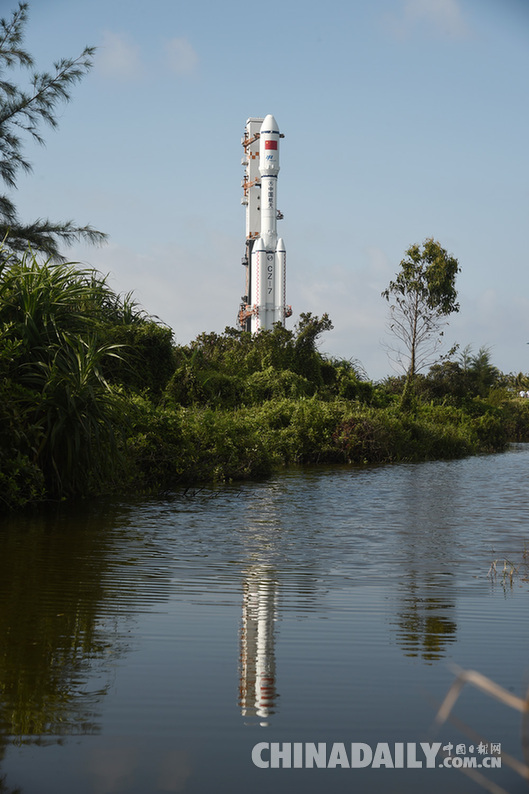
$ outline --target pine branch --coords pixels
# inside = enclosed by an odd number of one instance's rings
[[[23,38],[23,28],[27,21],[27,15],[28,3],[24,2],[19,2],[19,9],[13,13],[11,21],[0,19],[0,39],[0,62],[2,59],[9,68],[17,62],[20,66],[31,67],[33,64],[33,60],[27,52],[19,47]]]
[[[18,223],[16,209],[13,203],[5,196],[0,196],[0,216],[5,224],[9,225]]]
[[[54,64],[56,75],[34,73],[32,80],[33,94],[28,94],[15,88],[15,97],[4,104],[0,111],[0,128],[11,123],[30,133],[35,140],[42,144],[43,139],[38,132],[37,126],[40,120],[46,121],[52,128],[57,128],[57,121],[53,113],[58,102],[62,100],[66,102],[70,100],[70,95],[67,88],[81,79],[91,67],[93,55],[95,51],[95,47],[86,47],[77,59],[63,59]],[[18,119],[20,115],[25,121]]]
[[[14,252],[21,252],[27,249],[28,245],[35,251],[42,253],[58,261],[66,261],[60,253],[59,244],[70,246],[77,242],[87,242],[91,244],[103,244],[107,238],[106,234],[97,230],[90,226],[77,227],[72,220],[62,223],[53,223],[48,220],[39,219],[28,225],[16,224],[10,225],[4,222],[0,222],[0,239],[4,239],[4,247]]]
[[[10,20],[0,19],[0,178],[9,188],[16,188],[17,175],[20,171],[31,172],[31,163],[22,155],[23,139],[21,132],[31,136],[35,141],[43,145],[44,139],[40,132],[40,126],[44,123],[54,129],[58,126],[56,106],[71,99],[71,87],[82,79],[92,66],[95,48],[87,46],[77,58],[64,58],[54,63],[54,72],[34,72],[30,82],[31,88],[25,91],[3,77],[6,69],[16,66],[33,67],[33,58],[22,48],[24,29],[28,15],[28,3],[19,1],[18,9],[13,12]],[[56,259],[61,259],[59,244],[68,246],[80,241],[96,244],[103,243],[107,236],[90,226],[77,226],[72,220],[61,224],[39,219],[33,223],[24,225],[19,222],[14,204],[5,196],[0,196],[0,240],[7,235],[6,248],[18,253],[25,250],[28,244],[36,251],[44,253]]]

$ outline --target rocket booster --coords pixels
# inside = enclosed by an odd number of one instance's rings
[[[280,167],[279,160],[280,132],[276,121],[273,115],[267,115],[262,122],[258,134],[253,137],[247,133],[247,138],[242,140],[247,154],[246,164],[250,175],[243,183],[250,198],[242,201],[247,204],[247,248],[251,251],[248,278],[248,292],[246,306],[241,307],[240,324],[253,332],[263,329],[271,329],[276,322],[284,323],[285,317],[292,315],[291,308],[286,306],[286,253],[284,241],[277,234],[277,219],[281,216],[277,209],[277,184]],[[251,144],[258,139],[259,145],[259,180],[251,178],[251,159],[256,157],[256,150],[252,151]],[[255,208],[257,202],[258,227],[256,233],[252,233],[252,203]],[[250,191],[258,183],[259,195]]]

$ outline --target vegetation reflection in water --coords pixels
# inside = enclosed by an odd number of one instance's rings
[[[2,533],[0,563],[0,585],[2,593],[2,608],[0,612],[0,634],[3,653],[0,657],[2,696],[0,716],[2,731],[15,737],[68,735],[98,732],[98,715],[102,698],[110,686],[109,682],[104,683],[113,660],[125,650],[118,632],[117,617],[103,608],[106,598],[101,577],[109,565],[104,556],[111,542],[104,525],[77,514],[70,524],[67,515],[51,512],[46,516],[20,518],[15,532],[8,529]],[[88,691],[84,687],[88,676],[101,684]]]
[[[101,737],[116,756],[136,770],[152,767],[154,750],[146,739],[141,754],[134,739],[120,740],[109,731],[106,715],[138,650],[146,650],[147,666],[131,673],[140,689],[160,672],[183,682],[155,708],[167,714],[168,731],[205,730],[201,700],[207,700],[208,719],[219,731],[226,722],[235,747],[247,731],[289,730],[292,741],[302,713],[315,725],[328,721],[374,734],[384,712],[388,732],[394,731],[395,709],[415,678],[442,695],[451,675],[439,662],[451,658],[479,668],[488,627],[461,608],[470,592],[490,610],[502,609],[502,628],[496,623],[497,643],[485,673],[496,679],[501,665],[512,665],[508,686],[518,685],[523,673],[520,637],[507,648],[510,609],[515,616],[517,583],[511,582],[513,603],[498,601],[502,586],[486,576],[492,560],[523,553],[524,479],[529,469],[526,447],[512,454],[459,461],[354,470],[337,468],[288,473],[274,480],[137,504],[71,507],[10,519],[0,532],[0,655],[2,756],[12,744],[60,742],[74,735]],[[414,713],[416,703],[407,716],[411,731],[427,728],[435,710]],[[147,719],[139,704],[118,705],[131,725]],[[220,675],[218,687],[203,692],[208,675]],[[187,624],[170,619],[190,610]],[[185,701],[179,694],[190,685],[194,694]],[[187,758],[189,776],[198,773]],[[176,741],[174,753],[185,752]],[[391,688],[383,676],[393,676]],[[24,794],[41,793],[24,787]]]

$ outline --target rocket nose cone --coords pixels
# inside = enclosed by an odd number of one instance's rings
[[[269,114],[264,118],[260,132],[262,134],[266,132],[270,132],[279,133],[278,125],[273,115]]]

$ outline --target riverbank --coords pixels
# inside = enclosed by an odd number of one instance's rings
[[[128,475],[136,490],[162,490],[183,484],[194,485],[210,481],[237,480],[262,477],[287,465],[329,463],[357,465],[459,458],[474,454],[501,451],[512,441],[529,441],[529,404],[509,399],[497,407],[483,400],[473,400],[467,408],[418,402],[412,412],[402,413],[396,400],[386,407],[372,407],[353,400],[339,399],[325,401],[313,397],[304,399],[278,399],[255,406],[224,410],[207,407],[154,407],[146,401],[137,398],[134,428],[126,443]]]
[[[139,308],[129,295],[115,295],[98,273],[70,264],[42,264],[31,253],[19,260],[4,260],[0,276],[0,508],[11,510],[42,501],[102,495],[167,491],[176,486],[263,477],[286,465],[315,463],[362,464],[456,458],[504,449],[509,441],[529,441],[529,400],[517,398],[518,387],[529,387],[527,376],[505,376],[492,366],[487,350],[433,366],[427,375],[415,377],[412,396],[403,408],[404,378],[389,378],[381,383],[371,383],[356,360],[325,358],[318,350],[319,337],[333,326],[327,315],[301,314],[293,331],[279,325],[255,335],[229,327],[222,333],[201,334],[188,345],[176,345],[171,330]]]

